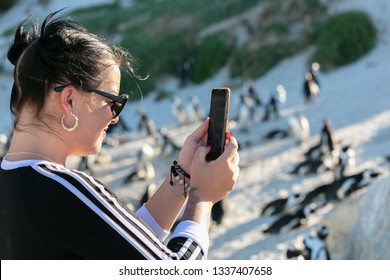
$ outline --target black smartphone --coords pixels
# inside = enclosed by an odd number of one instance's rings
[[[228,126],[228,117],[230,101],[230,88],[212,88],[210,107],[209,116],[210,118],[208,132],[208,145],[212,147],[210,151],[205,158],[208,160],[215,160],[223,153],[226,139],[226,134]]]

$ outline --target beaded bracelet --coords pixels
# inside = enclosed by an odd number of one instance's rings
[[[174,175],[175,179],[177,180],[179,184],[183,185],[183,195],[186,199],[187,196],[187,193],[191,186],[185,182],[186,178],[190,179],[190,175],[183,169],[182,169],[180,165],[178,165],[177,161],[174,161],[172,167],[171,165],[170,184],[172,187],[173,185],[172,175]],[[179,171],[182,175],[183,173],[183,180],[179,175],[178,173]]]

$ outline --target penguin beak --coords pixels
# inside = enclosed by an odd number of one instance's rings
[[[375,172],[371,173],[370,177],[372,178],[376,178],[380,176],[382,174],[379,172]]]

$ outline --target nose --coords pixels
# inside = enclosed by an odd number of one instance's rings
[[[118,123],[119,119],[119,116],[117,116],[111,120],[111,124],[115,124]]]

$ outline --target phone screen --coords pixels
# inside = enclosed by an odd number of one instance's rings
[[[230,88],[216,88],[212,90],[211,96],[210,109],[209,115],[210,119],[208,131],[208,145],[212,147],[206,158],[208,160],[214,160],[220,156],[223,152],[225,144],[225,140],[228,123],[228,116],[230,96]]]

